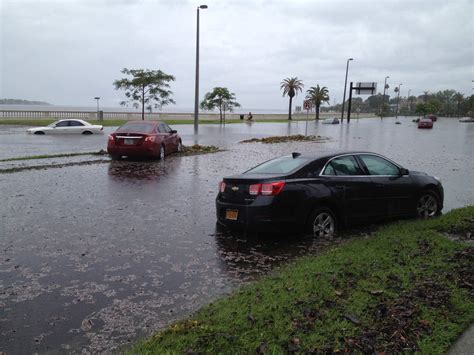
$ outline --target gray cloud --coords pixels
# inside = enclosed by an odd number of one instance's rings
[[[246,108],[286,108],[287,99],[280,97],[279,84],[284,77],[297,76],[304,81],[306,88],[318,84],[329,88],[331,99],[340,102],[342,97],[346,59],[352,56],[349,81],[379,81],[379,88],[385,76],[389,74],[392,87],[402,82],[402,96],[410,88],[413,94],[420,94],[425,90],[455,89],[468,95],[472,93],[473,61],[474,6],[472,1],[316,1],[235,1],[209,0],[209,9],[201,11],[201,96],[215,86],[225,86],[235,93],[240,103]],[[121,76],[122,67],[160,69],[177,77],[172,86],[178,108],[192,108],[194,99],[195,26],[197,1],[85,1],[26,1],[0,0],[0,97],[44,100],[57,104],[94,106],[93,96],[100,95],[104,106],[115,106],[124,96],[113,89],[112,82]]]

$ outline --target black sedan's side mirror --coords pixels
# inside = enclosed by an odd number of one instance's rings
[[[177,130],[172,130],[171,129],[170,134],[176,134],[177,132]]]
[[[409,175],[409,170],[404,168],[401,168],[400,171],[400,175],[403,176],[405,175]]]

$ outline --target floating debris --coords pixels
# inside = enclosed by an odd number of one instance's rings
[[[254,138],[242,141],[239,143],[263,143],[267,144],[282,143],[293,141],[302,141],[319,142],[323,142],[328,140],[328,138],[319,136],[312,135],[306,136],[299,134],[300,135],[282,136],[277,136],[262,138]]]

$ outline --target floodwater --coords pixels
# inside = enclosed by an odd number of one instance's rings
[[[305,122],[200,126],[199,137],[192,136],[193,126],[177,126],[185,145],[195,143],[217,145],[227,150],[214,154],[184,157],[169,157],[163,161],[113,161],[97,164],[0,174],[0,331],[0,352],[25,353],[54,351],[78,353],[117,350],[190,313],[214,299],[300,255],[318,252],[329,244],[345,242],[347,235],[329,242],[302,236],[252,236],[233,235],[216,227],[214,202],[218,183],[223,176],[243,171],[266,159],[296,151],[304,153],[335,149],[352,149],[373,151],[386,155],[409,169],[425,171],[441,178],[445,188],[445,211],[474,203],[472,180],[474,169],[474,124],[464,124],[448,119],[438,119],[433,130],[420,130],[407,118],[398,119],[402,124],[396,125],[394,118],[353,120],[349,125],[326,125],[310,122],[307,132],[331,138],[325,143],[298,142],[285,144],[238,144],[241,140],[256,137],[305,133]],[[21,128],[0,128],[0,158],[57,152],[93,151],[105,148],[106,136],[77,137],[27,136]],[[370,232],[355,231],[357,235]]]

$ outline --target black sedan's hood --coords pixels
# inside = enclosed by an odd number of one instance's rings
[[[409,174],[412,175],[428,175],[427,173],[418,171],[410,170],[409,169]]]

